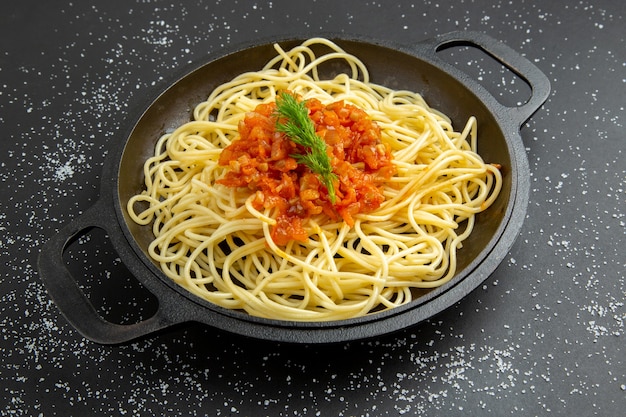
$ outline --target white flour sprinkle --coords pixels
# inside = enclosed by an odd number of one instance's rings
[[[624,369],[625,282],[626,170],[624,163],[624,106],[612,107],[608,98],[625,95],[624,61],[619,49],[609,50],[597,42],[621,31],[625,15],[609,1],[567,3],[495,2],[493,7],[478,12],[463,6],[433,2],[364,2],[359,9],[346,9],[341,2],[303,5],[285,1],[243,3],[217,0],[210,4],[137,0],[121,11],[118,4],[88,5],[72,1],[55,8],[47,25],[37,28],[42,44],[31,44],[27,54],[7,47],[0,55],[9,65],[0,65],[0,123],[9,135],[2,142],[6,157],[0,166],[0,251],[3,261],[0,300],[0,416],[48,415],[52,403],[57,415],[271,415],[275,416],[486,415],[610,415],[610,411],[621,410],[626,388]],[[40,245],[97,200],[103,159],[123,137],[145,100],[157,94],[174,73],[190,62],[203,62],[209,54],[235,42],[250,41],[250,33],[261,35],[296,33],[302,30],[342,30],[406,43],[449,30],[479,30],[505,40],[545,71],[554,86],[550,99],[521,130],[531,169],[531,192],[528,216],[520,237],[496,273],[458,305],[420,326],[377,340],[322,347],[292,347],[232,337],[203,326],[188,325],[123,346],[101,346],[85,340],[61,316],[43,288],[35,263]],[[80,236],[68,264],[85,273],[83,288],[94,288],[120,277],[120,258],[95,237]],[[524,83],[500,68],[484,68],[480,59],[470,58],[466,68],[501,98],[510,94],[514,104],[524,95]],[[371,24],[371,15],[399,23],[391,32]],[[3,77],[17,74],[23,82],[10,82]],[[576,17],[582,27],[573,31],[569,24]],[[582,123],[579,132],[569,132],[573,123]],[[115,309],[107,303],[102,309],[105,314]],[[87,254],[99,259],[91,266]],[[568,45],[568,53],[553,45]]]

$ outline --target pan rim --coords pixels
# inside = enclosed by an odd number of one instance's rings
[[[119,192],[120,176],[119,171],[125,148],[134,129],[155,101],[179,82],[194,72],[224,57],[243,52],[250,48],[275,42],[291,42],[307,38],[301,36],[273,37],[237,45],[211,55],[203,62],[184,69],[184,74],[177,74],[157,96],[152,99],[135,120],[113,160],[112,173],[115,177],[113,190],[113,197],[116,216],[126,241],[142,263],[156,279],[198,307],[202,310],[209,310],[217,315],[243,322],[249,326],[269,327],[288,330],[319,331],[329,331],[370,325],[382,322],[388,322],[402,316],[411,316],[414,320],[419,314],[415,311],[449,293],[457,287],[465,287],[456,298],[455,302],[463,298],[489,276],[501,262],[502,249],[508,251],[521,227],[521,222],[513,222],[512,218],[523,218],[528,204],[528,187],[521,179],[522,170],[527,169],[526,153],[522,146],[518,128],[509,126],[505,117],[497,112],[498,107],[495,100],[489,93],[481,92],[482,87],[476,83],[470,83],[458,74],[462,73],[442,62],[438,62],[427,56],[416,56],[417,48],[398,45],[391,42],[340,34],[317,34],[341,42],[360,42],[408,54],[414,58],[421,60],[456,79],[481,100],[501,130],[511,158],[511,189],[508,203],[500,224],[486,246],[462,271],[454,276],[451,281],[404,305],[388,310],[356,318],[332,321],[290,321],[252,316],[244,312],[230,310],[211,303],[195,295],[171,281],[160,271],[136,241],[128,226]],[[470,283],[468,279],[479,269],[481,275]],[[454,303],[448,303],[444,306],[438,306],[434,309],[441,311]],[[516,236],[503,240],[506,232]],[[198,319],[197,313],[190,315],[189,320]],[[434,315],[426,313],[419,321]]]

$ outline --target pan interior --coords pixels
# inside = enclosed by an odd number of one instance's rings
[[[367,42],[336,40],[337,44],[358,57],[367,65],[372,81],[394,89],[407,89],[420,93],[431,106],[443,112],[450,117],[456,130],[462,129],[470,115],[478,119],[479,152],[485,161],[502,164],[503,186],[500,196],[490,208],[478,216],[474,230],[457,254],[458,272],[448,286],[452,286],[470,272],[470,265],[486,255],[485,248],[493,245],[512,199],[512,159],[504,132],[485,103],[455,77],[426,60],[392,48]],[[144,186],[143,163],[153,154],[155,144],[159,137],[191,119],[193,108],[207,97],[213,89],[240,73],[257,70],[276,54],[272,44],[268,43],[229,54],[202,66],[175,82],[153,102],[140,118],[128,138],[120,159],[118,175],[118,186],[119,210],[124,217],[122,227],[132,242],[137,254],[147,264],[152,264],[152,268],[161,279],[195,301],[203,303],[183,289],[179,288],[160,272],[147,253],[148,244],[154,239],[150,226],[140,226],[133,222],[126,213],[126,204],[133,195],[141,192]],[[323,69],[329,76],[343,70],[335,65],[329,65]],[[420,304],[429,297],[429,291],[422,291],[413,303]],[[300,40],[280,43],[285,49],[299,44]]]

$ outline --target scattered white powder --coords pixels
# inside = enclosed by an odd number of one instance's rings
[[[286,2],[239,4],[235,15],[232,2],[215,0],[211,5],[137,0],[124,10],[73,2],[61,6],[50,19],[64,24],[59,29],[42,28],[44,35],[70,34],[86,18],[95,26],[92,33],[80,32],[55,49],[32,51],[42,59],[19,62],[22,85],[0,81],[0,122],[13,135],[2,139],[7,159],[0,168],[0,184],[4,193],[0,206],[0,253],[6,265],[0,277],[0,354],[1,416],[46,415],[52,402],[58,414],[95,415],[202,415],[210,410],[215,415],[320,416],[326,408],[333,415],[569,415],[588,410],[604,415],[618,405],[599,402],[599,391],[623,401],[626,384],[623,355],[626,294],[624,248],[626,181],[623,145],[624,107],[610,108],[605,99],[624,90],[624,64],[619,50],[610,51],[595,43],[623,21],[623,12],[588,1],[557,6],[507,3],[507,18],[496,18],[493,9],[477,15],[453,4],[442,15],[440,3],[365,2],[360,10],[343,10],[338,3],[330,7],[327,21],[312,18],[314,11]],[[375,36],[363,16],[372,14],[399,21],[396,32],[382,34],[405,42],[410,31],[481,30],[516,41],[513,46],[540,66],[552,81],[555,94],[521,130],[531,166],[531,197],[526,224],[510,255],[493,277],[460,304],[427,323],[390,337],[329,347],[293,347],[226,336],[207,327],[191,325],[122,346],[104,347],[84,340],[67,324],[47,295],[35,268],[39,245],[96,199],[101,166],[114,141],[126,131],[135,107],[186,63],[201,61],[218,48],[242,39],[241,22],[257,33],[343,28]],[[502,72],[483,69],[477,59],[466,64],[480,82],[494,82],[503,94],[518,94],[523,84]],[[76,241],[86,251],[103,251],[88,235]],[[99,265],[104,280],[115,279],[112,269],[120,260],[113,254],[113,265]],[[585,30],[571,31],[567,26],[574,13],[583,19]],[[563,137],[573,120],[584,120],[582,131]],[[577,46],[573,54],[550,47],[559,42]],[[610,92],[597,81],[600,73],[612,79]],[[17,202],[14,190],[28,190],[29,198]],[[572,108],[572,98],[586,102],[584,108]],[[2,52],[9,63],[15,52]],[[0,77],[13,69],[2,66]]]

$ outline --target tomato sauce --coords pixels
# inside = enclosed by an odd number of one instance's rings
[[[275,103],[261,104],[253,111],[248,113],[238,126],[239,137],[223,150],[218,164],[230,167],[225,176],[216,182],[231,187],[245,187],[255,194],[253,205],[258,211],[266,208],[275,210],[277,223],[272,229],[272,238],[277,245],[286,245],[290,240],[304,241],[309,237],[303,225],[309,217],[323,213],[334,220],[342,220],[352,227],[355,215],[372,211],[380,206],[383,201],[382,184],[395,174],[390,147],[381,141],[380,128],[361,108],[339,101],[324,106],[318,99],[309,99],[306,104],[317,133],[326,143],[332,166],[337,179],[334,184],[336,199],[333,205],[326,188],[309,168],[297,162],[291,155],[307,153],[305,148],[292,142],[285,134],[276,131]]]

